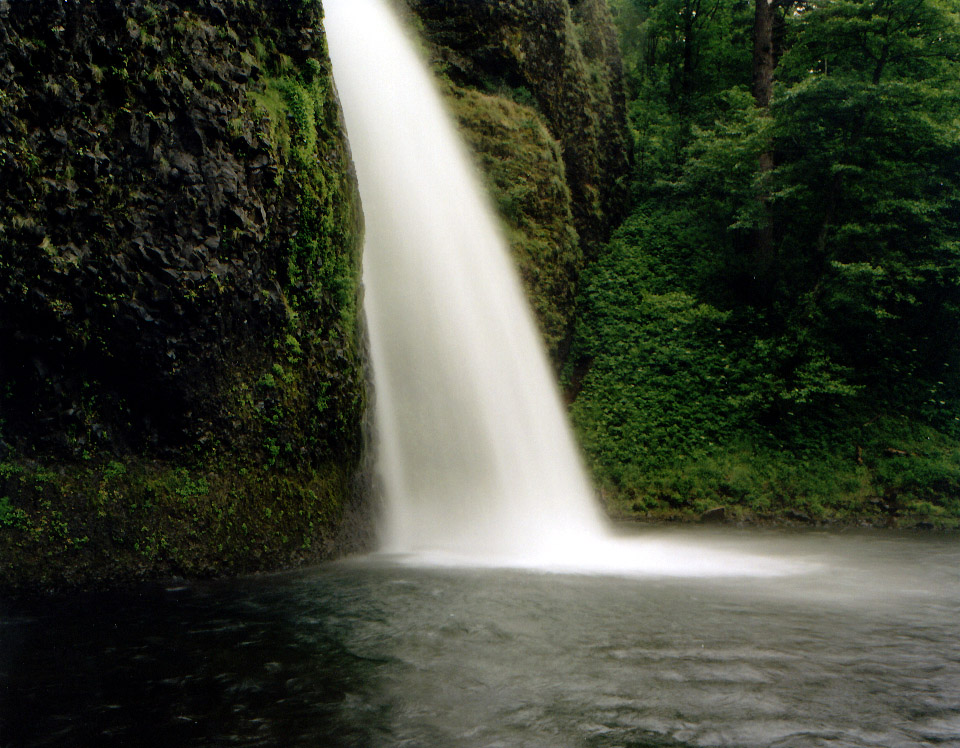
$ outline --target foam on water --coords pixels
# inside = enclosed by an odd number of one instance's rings
[[[399,565],[423,567],[460,568],[464,567],[525,569],[549,573],[598,575],[628,577],[774,577],[811,572],[821,567],[819,562],[806,558],[791,559],[712,546],[709,540],[700,539],[696,542],[648,535],[642,538],[584,537],[564,552],[547,547],[539,552],[468,554],[440,551],[425,551],[379,555]]]

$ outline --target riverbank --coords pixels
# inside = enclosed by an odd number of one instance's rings
[[[879,532],[894,531],[903,531],[941,535],[960,535],[960,521],[954,519],[945,521],[934,522],[924,516],[902,516],[872,515],[824,518],[811,516],[800,512],[788,510],[782,514],[760,514],[735,506],[720,505],[700,513],[687,510],[660,509],[637,512],[628,509],[609,516],[616,526],[645,526],[649,527],[711,525],[744,529],[826,530],[833,531],[874,530]]]
[[[938,530],[960,530],[960,448],[949,439],[934,440],[929,434],[920,441],[898,439],[897,446],[879,447],[886,440],[854,446],[845,454],[836,449],[831,453],[781,452],[741,443],[735,447],[706,450],[692,457],[663,458],[655,465],[640,463],[618,470],[616,466],[595,466],[599,493],[607,513],[615,519],[654,522],[714,522],[758,526],[863,527]]]
[[[76,589],[104,589],[169,578],[198,579],[304,566],[372,547],[372,503],[364,472],[356,466],[329,465],[296,471],[243,467],[228,464],[186,467],[155,461],[126,459],[99,464],[45,465],[30,461],[0,463],[0,558],[12,560],[0,566],[0,594],[42,593]]]

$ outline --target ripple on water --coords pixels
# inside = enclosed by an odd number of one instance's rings
[[[776,545],[785,558],[818,557],[830,570],[776,578],[623,577],[551,574],[503,569],[420,568],[373,562],[329,565],[311,572],[201,585],[169,592],[51,600],[0,616],[0,727],[4,748],[44,746],[358,746],[598,748],[668,746],[921,748],[960,745],[960,658],[957,615],[960,593],[952,569],[960,564],[956,544],[912,538],[833,538],[734,533],[716,544],[737,544],[756,556]]]

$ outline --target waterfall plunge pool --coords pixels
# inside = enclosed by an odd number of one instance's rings
[[[768,747],[960,745],[960,553],[955,537],[873,532],[841,533],[679,528],[640,531],[640,539],[674,544],[679,554],[692,547],[740,550],[757,558],[800,563],[801,572],[779,576],[596,575],[402,565],[374,556],[292,573],[102,595],[80,595],[0,607],[0,746],[30,746],[312,746],[406,746],[448,748],[704,746]]]

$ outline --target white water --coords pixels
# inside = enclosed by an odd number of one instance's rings
[[[609,532],[582,466],[546,356],[497,221],[428,70],[384,0],[324,0],[328,42],[358,178],[366,223],[364,258],[365,309],[371,335],[381,476],[386,496],[383,550],[426,562],[533,566],[550,569],[724,574],[776,572],[757,559],[688,547],[681,562],[669,541],[616,541]]]

